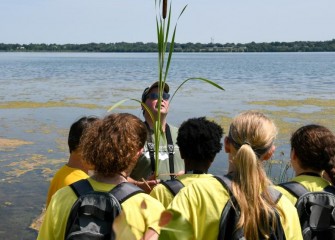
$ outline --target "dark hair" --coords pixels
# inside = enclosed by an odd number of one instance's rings
[[[209,163],[203,161],[213,161],[216,155],[222,148],[221,139],[223,135],[223,130],[221,126],[214,122],[207,120],[204,116],[199,118],[192,118],[182,123],[178,131],[177,142],[181,154],[183,158],[198,164],[203,163],[206,167]]]
[[[297,130],[292,134],[291,139],[291,147],[300,161],[299,161],[302,168],[309,168],[316,171],[320,171],[324,170],[328,173],[335,165],[335,135],[327,128],[323,126],[314,124],[310,124],[302,127]]]
[[[103,176],[108,177],[126,170],[131,170],[131,168],[135,166],[137,153],[143,148],[147,138],[147,129],[144,123],[137,117],[131,114],[125,113],[120,113],[116,114],[112,114],[107,116],[103,119],[95,122],[84,134],[80,145],[82,152],[84,161],[85,161],[94,167],[95,171]]]
[[[85,129],[93,122],[97,120],[98,120],[98,118],[94,116],[85,117],[87,116],[81,118],[72,124],[69,131],[68,140],[68,144],[70,153],[71,153],[77,149],[79,145],[81,137]]]

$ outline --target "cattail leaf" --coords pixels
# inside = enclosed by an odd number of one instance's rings
[[[224,87],[223,89],[221,86],[214,82],[208,79],[199,77],[197,78],[189,78],[183,81],[178,87],[175,91],[170,100],[170,105],[171,103],[173,98],[179,89],[187,82],[191,80],[196,80],[203,81],[219,89],[224,91]]]

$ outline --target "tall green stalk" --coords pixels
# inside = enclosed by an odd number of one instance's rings
[[[161,121],[161,109],[162,97],[164,88],[167,78],[172,57],[174,49],[175,38],[177,26],[177,23],[174,28],[173,33],[169,47],[168,52],[167,62],[165,62],[170,30],[170,26],[172,14],[171,7],[171,2],[167,9],[167,0],[159,0],[159,3],[157,5],[157,0],[155,0],[156,11],[159,13],[156,16],[157,40],[158,42],[158,70],[159,90],[158,107],[158,111],[156,119],[154,119],[154,127],[155,149],[155,178],[157,177],[159,160],[160,135],[163,135],[163,131]],[[177,21],[186,9],[187,5],[186,5],[181,12],[179,16]],[[161,8],[162,10],[162,14],[159,14]]]
[[[158,175],[159,155],[160,137],[164,135],[161,122],[161,110],[162,98],[165,84],[167,80],[168,75],[174,49],[175,39],[177,27],[177,23],[179,19],[185,10],[187,5],[183,8],[178,17],[177,21],[173,30],[172,36],[170,42],[169,41],[170,26],[171,22],[172,14],[172,7],[171,1],[168,7],[167,0],[155,0],[156,16],[156,22],[158,54],[158,79],[159,83],[158,102],[158,108],[157,116],[154,115],[145,104],[140,101],[136,99],[130,99],[140,103],[144,109],[148,112],[152,120],[154,129],[155,155],[155,168],[154,177],[156,178]],[[188,81],[191,80],[199,80],[207,83],[221,90],[225,90],[221,86],[205,78],[195,77],[190,78],[182,82],[170,99],[170,104],[176,92]],[[129,99],[127,99],[119,102],[112,106],[108,111],[110,111],[122,104]]]

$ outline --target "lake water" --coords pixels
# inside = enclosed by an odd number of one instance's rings
[[[92,115],[103,116],[107,114],[107,109],[120,100],[127,98],[139,99],[144,88],[157,80],[157,53],[0,53],[0,138],[21,140],[30,143],[14,147],[0,147],[0,239],[36,239],[36,232],[28,228],[30,223],[40,212],[45,200],[49,181],[56,169],[66,162],[68,155],[67,144],[67,133],[72,122],[84,115]],[[171,103],[168,121],[172,124],[178,126],[187,118],[205,116],[215,119],[227,130],[231,118],[239,112],[249,109],[261,110],[274,119],[279,129],[276,159],[288,161],[289,152],[288,141],[291,131],[306,123],[319,123],[325,125],[334,131],[335,98],[335,53],[175,53],[173,58],[167,81],[173,91],[186,79],[192,77],[203,77],[214,81],[226,89],[221,91],[203,82],[193,80],[186,83],[177,93]],[[226,173],[226,157],[224,153],[219,153],[210,171],[216,174]],[[142,118],[141,109],[135,101],[128,101],[115,111],[130,112]],[[274,175],[281,170],[275,167]]]

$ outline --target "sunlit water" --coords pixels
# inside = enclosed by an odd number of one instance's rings
[[[33,143],[15,148],[0,148],[0,239],[35,239],[36,233],[27,227],[39,213],[45,201],[48,185],[48,181],[56,169],[62,165],[68,157],[67,143],[67,132],[72,122],[84,115],[104,116],[111,105],[125,98],[140,98],[144,88],[157,79],[157,54],[152,53],[0,53],[0,138],[24,140]],[[168,118],[170,123],[177,126],[190,117],[208,116],[220,122],[227,129],[231,117],[244,110],[257,109],[264,111],[278,122],[280,132],[276,158],[288,160],[289,153],[288,142],[291,127],[311,122],[312,120],[303,116],[312,116],[314,122],[322,121],[333,130],[335,129],[333,121],[335,81],[335,53],[217,53],[185,54],[179,53],[174,55],[169,73],[168,82],[173,92],[185,79],[192,77],[203,77],[214,81],[226,89],[221,91],[201,81],[189,81],[179,90],[172,101]],[[210,171],[216,174],[223,174],[226,170],[226,157],[224,153],[219,153]],[[125,111],[143,117],[137,102],[130,101],[123,104],[123,108],[115,111]],[[310,104],[295,104],[310,98],[321,99],[326,103],[330,100],[330,107]],[[289,105],[267,104],[251,104],[252,100],[268,102],[272,100],[292,100]],[[96,104],[94,108],[89,108],[79,104]],[[35,103],[47,103],[43,106],[33,105]],[[22,108],[25,101],[30,107]]]

